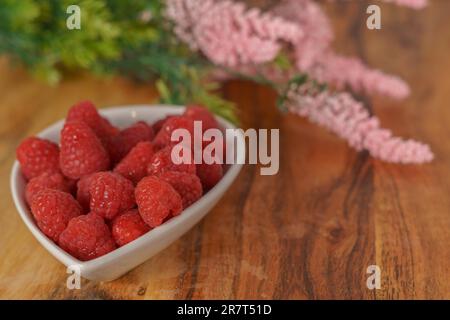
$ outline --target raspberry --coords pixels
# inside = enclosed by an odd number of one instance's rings
[[[227,140],[222,137],[214,137],[211,141],[203,140],[202,143],[202,150],[201,150],[204,160],[203,158],[203,162],[207,156],[208,158],[210,153],[213,158],[212,159],[214,163],[219,162],[220,162],[220,164],[226,163],[226,154],[227,150],[226,141]],[[216,150],[221,150],[221,153],[216,154]],[[217,143],[216,141],[217,138]],[[217,156],[217,161],[216,159]]]
[[[152,128],[144,122],[140,121],[129,127],[123,130],[115,137],[111,141],[109,148],[110,155],[113,163],[117,163],[130,152],[130,151],[137,143],[145,141],[151,141],[154,136]]]
[[[174,145],[178,142],[174,141],[171,141],[171,136],[173,131],[177,129],[184,129],[188,130],[191,136],[191,142],[193,146],[194,128],[194,121],[190,118],[182,116],[172,116],[165,122],[153,141],[154,145],[156,149],[160,149],[166,146],[170,145]]]
[[[191,154],[191,159],[190,163],[185,163],[177,164],[173,163],[172,158],[172,146],[167,146],[154,154],[147,169],[147,173],[150,175],[157,175],[165,171],[175,171],[186,172],[194,174],[196,173],[196,167],[193,159]]]
[[[65,230],[61,234],[59,238],[59,246],[74,257],[82,261],[90,260],[101,256],[113,251],[116,247],[114,240],[111,235],[110,230],[102,218],[94,213],[90,213],[86,215],[82,215],[72,219]]]
[[[122,246],[134,240],[144,234],[148,232],[151,228],[144,222],[139,214],[138,210],[134,209],[121,214],[115,218],[112,222],[112,235],[117,245]]]
[[[25,177],[28,180],[38,176],[45,172],[59,172],[59,156],[60,152],[58,146],[54,143],[47,140],[35,137],[31,137],[24,140],[17,148],[16,153],[17,158],[21,166],[21,170]]]
[[[76,194],[77,188],[77,184],[79,180],[80,179],[73,179],[65,177],[65,180],[69,190],[68,192],[72,194]]]
[[[163,126],[166,121],[172,117],[174,117],[169,115],[164,118],[157,121],[152,125],[152,128],[155,134],[157,134]]]
[[[162,224],[165,219],[171,216],[175,216],[180,214],[183,208],[181,196],[177,192],[170,184],[154,176],[149,176],[141,180],[138,184],[135,191],[136,199],[140,215],[146,224],[153,228]]]
[[[162,173],[158,176],[161,180],[165,181],[171,185],[180,195],[182,199],[184,209],[186,208],[198,200],[202,195],[202,185],[199,178],[194,174],[182,172],[171,171],[167,171]]]
[[[100,116],[100,115],[92,102],[88,101],[82,101],[72,106],[67,115],[66,122],[76,121],[80,121],[86,123],[95,133],[102,142],[107,145],[112,136],[116,136],[119,132],[119,130],[110,124],[108,120]]]
[[[224,133],[219,124],[212,113],[210,112],[204,107],[200,105],[188,105],[183,115],[196,121],[200,121],[202,124],[202,139],[203,139],[203,134],[209,129],[216,129],[221,131],[223,135]],[[222,153],[218,156],[222,162],[225,162],[226,148],[226,142],[222,135],[218,137],[214,136],[207,139],[202,140],[202,154],[204,150],[209,144],[213,143],[216,139],[220,140],[220,146],[217,142],[213,145],[222,148]],[[193,145],[193,150],[197,146]]]
[[[202,123],[202,128],[204,132],[208,129],[215,128],[219,128],[219,124],[218,123],[214,117],[204,106],[196,105],[188,105],[184,113],[184,116],[188,117],[194,120],[195,121],[201,121]]]
[[[80,206],[70,194],[59,190],[48,189],[44,189],[37,194],[32,198],[31,209],[33,215],[39,227],[43,233],[56,242],[71,219],[82,214],[82,210]]]
[[[117,173],[130,180],[136,185],[141,179],[147,175],[147,167],[154,153],[153,150],[153,146],[151,142],[139,142],[121,161],[115,168],[113,172]]]
[[[30,180],[26,186],[25,193],[25,198],[28,204],[31,204],[33,197],[41,191],[45,189],[53,189],[63,191],[69,193],[70,191],[70,187],[68,181],[59,173],[53,173],[45,172],[39,176],[34,178]]]
[[[130,209],[135,205],[134,192],[134,187],[131,181],[118,174],[110,172],[100,172],[93,175],[89,186],[90,200],[90,207],[91,211],[107,219],[111,219],[121,212]]]
[[[86,175],[81,178],[77,183],[77,192],[76,196],[77,200],[85,211],[89,211],[90,201],[90,195],[89,191],[90,187],[90,184],[94,175],[95,174],[90,174],[92,175]]]
[[[74,179],[78,179],[85,175],[100,171],[108,170],[110,163],[108,155],[100,141],[92,130],[85,123],[77,121],[66,123],[61,133],[61,141],[60,164],[63,174],[68,177]]]
[[[212,188],[220,181],[223,176],[223,169],[221,164],[216,164],[218,163],[209,164],[204,163],[200,164],[197,164],[197,175],[200,179],[204,190],[208,190]]]

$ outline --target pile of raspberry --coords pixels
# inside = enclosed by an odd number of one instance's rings
[[[134,240],[177,215],[200,198],[223,177],[223,167],[220,163],[202,164],[187,163],[175,164],[172,160],[171,153],[177,142],[171,142],[171,133],[178,128],[187,129],[193,137],[194,121],[202,121],[202,130],[219,127],[213,115],[203,107],[196,105],[188,106],[181,116],[171,115],[151,125],[142,120],[122,130],[115,127],[105,118],[100,115],[92,102],[84,101],[71,107],[60,135],[60,144],[36,137],[27,138],[17,147],[16,154],[26,181],[25,199],[29,206],[37,225],[43,233],[71,255],[82,261],[94,259],[110,252]],[[202,142],[202,149],[209,143]],[[192,149],[188,156],[193,157]]]

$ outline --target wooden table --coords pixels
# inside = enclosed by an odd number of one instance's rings
[[[436,154],[436,159],[431,165],[417,166],[390,165],[373,159],[364,153],[357,153],[336,137],[298,117],[282,115],[275,109],[275,95],[266,89],[246,82],[231,82],[223,88],[224,95],[238,104],[245,127],[281,129],[281,165],[279,175],[260,177],[258,167],[248,165],[222,200],[203,221],[167,249],[121,278],[109,283],[82,282],[82,290],[66,290],[66,269],[39,245],[18,216],[9,191],[9,176],[16,146],[24,137],[32,135],[64,116],[70,105],[81,99],[91,99],[101,106],[153,102],[156,92],[148,85],[138,85],[123,79],[99,79],[89,76],[71,77],[57,87],[50,87],[30,78],[23,70],[11,68],[4,58],[0,65],[0,298],[184,299],[219,298],[303,299],[342,298],[361,299],[406,298],[450,298],[450,58],[450,2],[441,0],[421,12],[382,5],[383,30],[371,32],[365,28],[365,4],[357,1],[338,6],[328,5],[337,29],[336,46],[344,52],[358,54],[372,65],[403,76],[410,84],[414,92],[408,100],[398,103],[379,97],[367,100],[384,124],[398,134],[418,138],[430,143]],[[366,288],[366,267],[377,264],[381,269],[381,290],[371,290]]]

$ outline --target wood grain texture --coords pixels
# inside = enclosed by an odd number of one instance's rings
[[[393,298],[450,299],[450,135],[450,58],[450,2],[436,0],[422,12],[382,5],[383,30],[369,32],[365,27],[365,1],[326,6],[337,29],[336,47],[342,52],[359,55],[372,65],[404,77],[412,87],[412,96],[404,102],[395,102],[377,97],[367,100],[373,111],[397,134],[419,138],[430,143],[436,154],[436,159],[431,165],[417,166],[390,165],[373,159],[364,153],[356,153],[336,137],[298,117],[283,115],[276,110],[274,93],[262,87],[239,81],[229,83],[223,87],[223,94],[239,106],[244,127],[281,129],[280,173],[274,176],[260,176],[258,166],[245,166],[238,179],[220,202],[204,220],[170,247],[116,281],[105,283],[83,281],[81,290],[71,291],[65,288],[66,276],[65,268],[40,246],[22,222],[15,209],[9,191],[9,176],[16,146],[24,137],[32,135],[64,116],[72,103],[81,99],[91,99],[101,106],[152,102],[156,94],[150,86],[115,78],[102,80],[82,75],[65,80],[60,86],[53,88],[32,79],[22,70],[11,67],[4,58],[0,62],[0,298],[75,299],[203,299],[237,298],[286,299],[378,299]],[[366,289],[366,267],[373,264],[380,265],[382,289],[373,291]]]

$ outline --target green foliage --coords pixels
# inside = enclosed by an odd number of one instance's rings
[[[277,100],[277,105],[282,111],[286,111],[285,108],[285,104],[288,97],[288,94],[290,90],[294,87],[298,87],[304,84],[308,81],[308,76],[305,74],[298,74],[300,75],[296,75],[290,79],[284,88],[280,89],[281,93],[278,97]]]
[[[289,91],[297,88],[307,83],[309,84],[315,93],[321,92],[327,90],[327,85],[323,83],[318,82],[314,79],[312,79],[306,74],[295,74],[285,85],[276,87],[278,92],[277,105],[280,110],[286,112],[286,102],[288,98]]]
[[[51,83],[59,82],[62,70],[70,70],[83,69],[90,70],[95,69],[99,61],[120,56],[120,49],[117,40],[120,35],[119,27],[112,22],[112,15],[103,1],[85,1],[58,0],[36,1],[27,0],[21,1],[8,0],[0,5],[0,18],[1,22],[0,33],[0,53],[6,53],[25,64],[33,73]],[[82,8],[82,21],[87,21],[80,30],[68,30],[66,26],[66,20],[68,16],[66,12],[67,7],[72,4],[78,4]]]
[[[36,76],[52,84],[56,84],[68,72],[86,70],[99,74],[116,74],[125,75],[141,81],[155,81],[162,102],[172,104],[201,103],[206,105],[214,112],[236,122],[234,105],[215,94],[217,85],[210,81],[205,81],[205,75],[210,66],[199,56],[180,43],[172,32],[172,25],[163,17],[164,0],[134,0],[130,1],[114,0],[0,0],[0,54],[6,54],[24,65]],[[66,20],[69,16],[66,12],[68,5],[78,5],[81,9],[81,30],[67,30]]]
[[[279,68],[279,69],[284,71],[293,69],[293,66],[291,61],[287,55],[284,51],[280,51],[280,52],[277,56],[274,61],[274,65]]]

